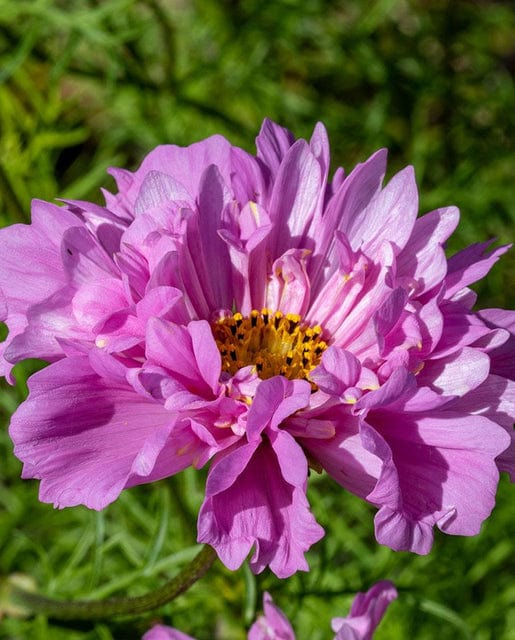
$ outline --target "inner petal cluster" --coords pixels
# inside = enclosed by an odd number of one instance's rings
[[[233,375],[242,367],[253,365],[259,377],[265,379],[278,375],[291,379],[308,379],[309,374],[320,362],[322,354],[327,347],[327,343],[322,338],[323,332],[322,327],[318,325],[311,327],[303,323],[300,315],[289,313],[285,315],[280,311],[273,312],[266,308],[260,311],[252,310],[249,316],[244,317],[240,312],[219,319],[212,324],[212,331],[222,358],[222,369]]]

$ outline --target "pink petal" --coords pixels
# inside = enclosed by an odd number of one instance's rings
[[[247,640],[295,640],[295,635],[290,623],[282,611],[273,601],[269,593],[265,592],[263,596],[263,601],[264,615],[259,617],[249,630]]]
[[[253,454],[233,484],[226,489],[214,495],[208,493],[199,513],[198,532],[198,541],[210,544],[214,547],[223,563],[230,569],[238,569],[253,545],[255,550],[250,563],[254,572],[259,573],[268,565],[278,577],[288,577],[297,571],[308,569],[304,554],[311,545],[323,536],[323,531],[312,515],[303,489],[290,484],[282,477],[281,466],[288,464],[286,460],[277,460],[285,455],[286,449],[275,450],[268,442],[263,441]],[[245,450],[244,458],[239,457],[238,467],[242,468],[245,461],[253,451],[255,444],[251,443],[240,448]],[[215,472],[218,465],[224,466],[224,473],[220,472],[219,476],[225,475],[225,461],[235,453],[215,460],[211,473]],[[290,449],[296,451],[297,446],[291,438]],[[231,464],[231,475],[239,471]],[[225,486],[217,484],[217,488]]]
[[[142,640],[194,640],[196,639],[176,629],[163,625],[159,624],[154,626],[148,631],[143,635]]]
[[[397,279],[416,286],[417,295],[427,291],[441,282],[447,274],[447,260],[443,248],[443,244],[456,228],[459,218],[459,210],[455,207],[448,207],[435,210],[419,218],[415,222],[409,241],[397,258]]]
[[[457,253],[448,260],[448,274],[445,281],[446,285],[446,297],[450,298],[466,286],[479,280],[485,276],[502,254],[503,254],[509,249],[511,245],[504,245],[486,254],[487,248],[491,245],[491,241],[481,243],[476,243]]]
[[[329,394],[337,396],[342,396],[347,388],[355,386],[360,376],[361,370],[361,365],[358,359],[348,351],[337,347],[330,347],[323,353],[320,365],[310,373],[310,379],[316,383],[320,389]]]
[[[383,617],[390,603],[398,597],[397,591],[392,583],[388,581],[382,581],[375,584],[365,593],[359,592],[353,601],[349,615],[345,617],[333,618],[331,627],[336,634],[334,640],[371,640],[376,629]]]
[[[509,436],[502,427],[481,416],[473,416],[450,410],[442,410],[426,414],[403,414],[375,411],[368,414],[367,421],[373,428],[363,424],[363,435],[365,447],[383,460],[383,470],[376,487],[367,499],[381,507],[376,519],[376,534],[378,541],[397,550],[407,549],[420,553],[428,553],[432,543],[432,528],[434,524],[447,533],[462,535],[478,534],[482,521],[488,517],[494,505],[498,476],[495,458],[510,445]]]
[[[69,357],[33,375],[29,382],[30,397],[17,409],[11,420],[10,434],[15,444],[15,454],[25,463],[24,476],[40,478],[40,499],[60,507],[82,504],[94,509],[101,509],[117,498],[129,479],[134,462],[145,448],[153,457],[164,441],[163,435],[172,428],[173,418],[160,404],[137,395],[129,385],[101,378],[90,368],[86,357]]]
[[[146,355],[149,360],[165,368],[175,376],[177,380],[193,393],[206,397],[213,397],[213,393],[218,389],[218,381],[221,370],[221,358],[207,321],[192,321],[187,328],[178,324],[155,318],[147,322],[146,349]]]
[[[361,246],[366,256],[374,256],[383,242],[387,240],[392,243],[397,254],[404,248],[411,234],[418,211],[418,192],[412,167],[406,167],[392,178],[385,188],[380,191],[370,202],[368,206],[356,217],[351,220],[346,231],[354,250]]]
[[[490,361],[488,355],[476,349],[466,347],[458,351],[442,358],[426,361],[424,367],[417,377],[417,385],[422,386],[428,386],[432,389],[444,395],[455,396],[462,396],[479,386],[488,376],[490,368]]]
[[[276,174],[284,157],[296,139],[290,131],[283,127],[266,118],[263,122],[259,134],[256,139],[257,157],[263,161],[268,167],[273,176]]]
[[[270,218],[275,225],[270,237],[270,249],[273,257],[281,256],[287,249],[296,248],[314,214],[320,198],[320,190],[322,177],[319,164],[305,141],[299,139],[288,151],[282,161],[272,190],[269,207]]]

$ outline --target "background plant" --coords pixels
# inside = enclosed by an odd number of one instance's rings
[[[493,237],[509,242],[515,216],[513,201],[515,125],[515,16],[509,2],[375,0],[371,2],[326,0],[231,1],[201,0],[0,0],[0,223],[28,221],[31,197],[101,200],[99,186],[115,186],[104,170],[112,165],[134,168],[151,148],[163,142],[186,144],[216,132],[249,150],[264,115],[290,127],[297,136],[308,136],[316,120],[325,121],[331,141],[333,165],[353,166],[382,145],[391,149],[389,172],[414,163],[422,197],[421,211],[453,203],[462,209],[462,221],[449,249]],[[497,508],[477,539],[438,538],[432,554],[424,558],[379,547],[373,539],[372,510],[322,477],[311,478],[310,502],[329,535],[309,553],[312,572],[280,582],[267,572],[256,578],[247,571],[229,573],[218,564],[193,590],[161,611],[164,620],[200,638],[243,639],[242,619],[249,625],[266,588],[295,624],[300,640],[326,638],[329,618],[347,610],[353,593],[384,577],[395,580],[400,592],[376,638],[461,638],[513,640],[515,636],[515,587],[512,583],[515,529],[506,478],[501,484]],[[101,514],[78,508],[58,512],[37,502],[37,484],[19,480],[20,468],[4,429],[0,435],[3,461],[0,479],[0,574],[31,573],[42,592],[62,597],[101,597],[122,593],[139,594],[157,585],[195,554],[195,521],[203,490],[203,474],[190,470],[155,485],[131,489]],[[40,617],[30,620],[6,619],[0,623],[0,639],[139,639],[153,618],[64,626]],[[478,289],[482,306],[511,306],[515,269],[513,252],[504,258]],[[6,421],[25,392],[24,379],[38,364],[20,366],[17,388],[0,388],[0,404]]]

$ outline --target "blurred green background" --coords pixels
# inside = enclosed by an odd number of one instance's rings
[[[316,120],[326,123],[331,141],[333,166],[352,167],[382,145],[390,149],[390,174],[409,163],[414,164],[421,194],[421,211],[455,203],[462,211],[461,225],[450,243],[450,251],[493,237],[510,242],[515,222],[515,12],[511,2],[377,0],[373,1],[281,0],[267,3],[257,0],[0,0],[0,225],[29,220],[30,198],[74,198],[103,202],[99,187],[115,188],[105,169],[111,165],[135,168],[150,149],[163,142],[187,144],[216,132],[250,151],[265,115],[292,129],[297,136],[309,137]],[[323,476],[311,479],[309,498],[328,536],[308,554],[312,572],[280,582],[267,572],[255,579],[246,569],[232,574],[218,565],[191,592],[151,617],[68,626],[44,618],[0,620],[0,640],[102,640],[139,638],[153,620],[172,623],[202,640],[239,640],[260,606],[261,591],[267,588],[293,621],[299,640],[330,639],[329,618],[347,613],[352,593],[383,577],[393,579],[401,591],[375,638],[515,640],[515,526],[507,479],[502,480],[496,510],[477,538],[461,539],[438,535],[433,553],[424,558],[379,547],[373,539],[373,511]],[[4,429],[0,435],[0,575],[22,572],[32,575],[41,591],[61,597],[93,597],[142,592],[161,583],[195,553],[195,521],[203,490],[203,475],[193,471],[151,486],[126,491],[118,502],[99,514],[79,508],[59,512],[37,502],[37,483],[20,481],[20,467]],[[477,288],[482,306],[511,306],[515,282],[515,260],[511,251]],[[32,366],[20,366],[17,388],[0,387],[0,408],[6,421],[25,392],[23,380]]]

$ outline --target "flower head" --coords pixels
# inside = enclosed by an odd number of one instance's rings
[[[218,135],[185,148],[162,145],[149,154],[136,172],[112,169],[119,193],[105,193],[106,206],[68,200],[63,207],[35,200],[31,225],[16,225],[1,231],[0,310],[10,332],[3,346],[3,371],[8,377],[13,363],[32,356],[52,363],[29,380],[30,395],[13,416],[10,429],[17,456],[24,462],[23,477],[40,479],[40,498],[61,507],[81,504],[101,510],[128,487],[167,477],[191,465],[198,468],[211,462],[198,523],[198,541],[212,544],[227,567],[237,568],[253,548],[251,567],[258,573],[267,565],[281,578],[307,567],[304,552],[324,535],[305,498],[308,467],[329,473],[339,484],[378,507],[375,523],[378,542],[424,554],[431,548],[434,525],[451,534],[474,535],[492,509],[500,469],[513,472],[514,361],[513,314],[500,310],[472,311],[475,297],[468,285],[484,276],[507,247],[488,250],[488,243],[473,245],[447,260],[443,246],[459,220],[456,207],[438,209],[418,218],[417,190],[412,167],[404,169],[383,186],[387,152],[382,149],[347,175],[340,168],[329,181],[329,148],[324,126],[317,125],[310,141],[296,140],[288,131],[266,120],[257,139],[257,156],[251,156]]]
[[[335,633],[334,640],[371,640],[376,629],[383,617],[390,602],[397,598],[397,591],[390,581],[381,581],[372,586],[366,593],[358,593],[353,601],[349,615],[345,617],[333,618],[332,623],[332,628]],[[295,640],[295,634],[290,623],[280,608],[275,605],[269,593],[265,592],[263,599],[263,615],[258,618],[251,627],[248,633],[248,640]],[[143,636],[142,640],[196,640],[175,629],[164,625],[156,625]]]

